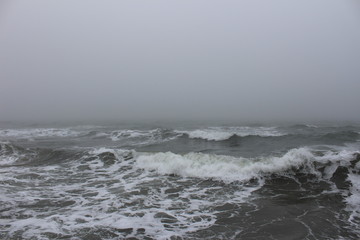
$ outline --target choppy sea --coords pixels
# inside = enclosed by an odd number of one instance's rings
[[[69,239],[73,240],[124,239],[309,239],[360,239],[360,125],[331,124],[317,125],[288,124],[280,125],[231,125],[189,124],[185,125],[135,124],[79,125],[75,126],[15,125],[0,126],[0,239]]]

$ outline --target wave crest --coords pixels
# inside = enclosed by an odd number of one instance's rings
[[[226,140],[234,136],[244,137],[249,136],[255,136],[268,137],[281,136],[286,135],[275,128],[277,127],[213,127],[211,128],[199,129],[191,131],[175,131],[187,135],[191,138],[197,138],[206,140],[221,141]]]
[[[354,158],[354,152],[342,152],[338,153],[328,152],[321,156],[317,156],[307,148],[297,148],[289,151],[282,156],[278,157],[246,158],[220,155],[197,153],[189,153],[184,155],[176,154],[169,152],[163,153],[147,154],[138,156],[136,162],[138,167],[149,170],[153,170],[161,174],[174,174],[185,177],[211,178],[227,182],[242,181],[246,181],[255,178],[261,178],[270,174],[285,172],[292,169],[306,168],[307,173],[318,174],[317,169],[313,163],[324,164],[331,163],[344,160],[348,162]]]

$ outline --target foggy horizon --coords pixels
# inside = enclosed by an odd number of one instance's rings
[[[279,121],[288,122],[345,121],[360,122],[360,5],[355,1],[320,0],[316,1],[180,1],[120,1],[1,1],[0,9],[0,121],[172,121],[223,121],[256,122]]]

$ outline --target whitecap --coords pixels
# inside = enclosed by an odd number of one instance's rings
[[[126,129],[113,131],[108,134],[108,137],[113,141],[122,141],[131,145],[144,145],[164,142],[173,140],[180,136],[181,134],[170,131],[169,131],[165,129],[155,128],[157,129],[144,130]]]
[[[301,167],[306,167],[309,173],[318,174],[313,164],[314,162],[325,163],[338,162],[343,165],[348,164],[351,159],[353,159],[354,153],[346,150],[337,153],[330,151],[324,152],[322,156],[317,156],[308,148],[296,148],[287,152],[282,156],[278,157],[274,156],[255,158],[232,157],[232,156],[210,154],[198,153],[189,153],[182,155],[169,152],[164,153],[144,154],[138,156],[136,160],[136,167],[155,171],[160,174],[175,174],[184,177],[211,178],[227,182],[240,181],[246,181],[255,178],[260,178],[265,175],[284,172],[293,168],[297,169]]]
[[[190,131],[176,130],[175,132],[186,134],[191,138],[198,138],[208,140],[220,141],[228,139],[235,135],[241,137],[251,136],[270,137],[281,136],[286,135],[281,132],[275,127],[252,127],[244,126],[242,127],[214,127],[194,130]]]

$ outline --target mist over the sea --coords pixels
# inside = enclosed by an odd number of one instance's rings
[[[0,1],[0,120],[43,120],[175,120],[304,121],[360,121],[360,115],[360,6],[357,1],[345,0],[289,1],[285,0],[263,1],[58,1],[6,1]]]

